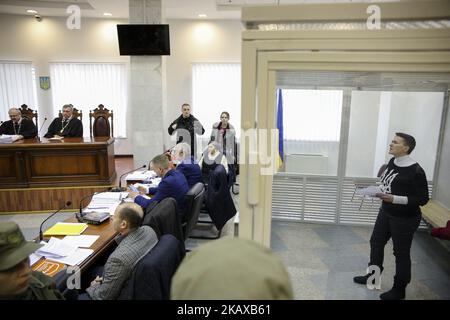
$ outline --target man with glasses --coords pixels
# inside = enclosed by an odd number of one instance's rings
[[[22,117],[21,112],[18,108],[11,108],[8,112],[9,116],[11,120],[5,121],[0,127],[0,135],[13,135],[17,137],[17,139],[24,139],[35,138],[37,135],[37,129],[35,125],[32,120],[29,120]]]

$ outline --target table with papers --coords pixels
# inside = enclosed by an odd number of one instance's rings
[[[96,212],[101,213],[105,212],[113,216],[116,209],[119,204],[128,196],[128,192],[101,192],[103,193],[98,193],[93,196],[90,203],[82,211],[82,213],[89,213]]]
[[[70,266],[76,265],[79,266],[82,272],[92,265],[96,260],[100,258],[114,245],[117,232],[114,230],[112,221],[109,220],[99,225],[87,225],[84,231],[79,236],[57,236],[45,239],[48,247],[42,247],[34,254],[30,256],[30,263],[34,271],[40,271],[50,276],[53,276],[60,271]],[[65,221],[65,223],[71,223],[78,224],[76,218],[74,217]]]

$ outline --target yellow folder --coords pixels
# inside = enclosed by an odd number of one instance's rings
[[[44,232],[44,236],[49,236],[68,235],[79,235],[86,230],[88,224],[84,223],[69,223],[59,222]]]

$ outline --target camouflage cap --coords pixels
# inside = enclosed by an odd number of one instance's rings
[[[32,253],[43,245],[26,241],[18,225],[15,222],[9,221],[0,223],[0,271],[4,271],[13,267],[28,257]]]

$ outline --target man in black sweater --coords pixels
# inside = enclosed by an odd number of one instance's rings
[[[44,137],[46,138],[59,137],[83,137],[83,126],[81,121],[73,116],[73,106],[70,104],[65,104],[62,109],[62,118],[55,118],[50,125],[47,132]]]
[[[7,135],[16,135],[20,139],[24,139],[35,138],[37,135],[37,129],[35,125],[32,120],[25,119],[21,115],[21,111],[17,108],[11,108],[8,113],[11,120],[5,121],[0,127],[0,135],[4,134]]]
[[[384,248],[388,240],[392,237],[394,254],[396,263],[396,272],[394,278],[394,284],[391,290],[380,295],[381,300],[399,300],[405,298],[405,289],[411,279],[411,265],[410,252],[413,236],[421,221],[421,212],[420,207],[426,204],[429,199],[428,186],[425,173],[421,166],[408,155],[414,150],[416,143],[414,137],[404,133],[396,133],[390,145],[389,153],[394,156],[389,162],[381,177],[381,192],[375,195],[383,200],[370,240],[371,249],[369,266],[378,266],[383,271]],[[374,273],[370,273],[363,276],[354,277],[354,282],[365,285]]]
[[[205,131],[202,125],[199,120],[194,117],[191,113],[191,109],[190,104],[184,103],[181,108],[182,113],[177,119],[172,122],[168,128],[169,135],[172,135],[176,130],[177,136],[177,143],[184,142],[188,143],[191,147],[191,156],[196,157],[196,152],[195,134],[203,135]]]

